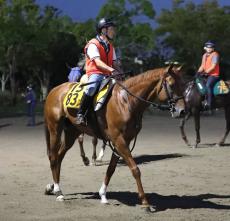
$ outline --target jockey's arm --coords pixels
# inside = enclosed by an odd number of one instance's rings
[[[208,74],[215,69],[216,64],[213,64],[209,67],[211,68],[208,68],[205,72]]]
[[[198,74],[199,73],[205,72],[204,71],[203,65],[201,65],[198,70]]]
[[[202,57],[202,61],[200,66],[198,70],[198,73],[200,73],[204,72],[204,57]]]
[[[100,58],[101,57],[98,57],[94,58],[94,61],[98,68],[104,71],[112,73],[114,70],[114,68],[109,66],[103,62]]]

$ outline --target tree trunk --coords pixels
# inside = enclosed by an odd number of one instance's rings
[[[9,79],[9,73],[8,75],[5,73],[4,72],[1,76],[1,91],[4,92],[5,92],[5,90],[6,84]]]
[[[50,80],[50,76],[44,69],[42,72],[42,76],[39,75],[39,73],[36,73],[37,78],[38,77],[40,84],[40,93],[41,91],[40,101],[44,101],[45,100],[48,93],[48,91]]]

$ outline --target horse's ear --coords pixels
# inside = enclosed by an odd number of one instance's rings
[[[181,66],[175,68],[174,70],[175,74],[180,75],[182,74],[182,71],[183,65],[179,65]]]
[[[166,66],[165,73],[166,74],[167,74],[171,72],[174,66],[174,64],[172,62],[167,68]]]
[[[181,70],[183,67],[183,65],[182,65],[178,67],[177,66],[177,71],[181,71]]]

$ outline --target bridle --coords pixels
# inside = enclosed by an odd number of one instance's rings
[[[179,100],[184,98],[184,96],[176,97],[174,97],[174,95],[173,91],[171,87],[166,79],[167,75],[169,75],[173,77],[175,80],[174,76],[171,75],[173,74],[167,73],[164,77],[162,81],[160,89],[158,93],[158,94],[161,92],[162,88],[165,90],[167,97],[167,105],[157,104],[157,103],[146,100],[141,97],[134,94],[127,89],[123,84],[118,81],[116,81],[116,85],[117,84],[123,89],[130,95],[143,102],[151,105],[155,108],[161,110],[169,110],[171,114],[172,113],[175,112],[175,105],[177,102]],[[113,76],[112,77],[113,79]]]
[[[175,97],[174,98],[174,93],[171,87],[166,79],[167,75],[169,75],[175,79],[175,77],[171,75],[173,74],[167,73],[167,74],[164,78],[162,84],[163,87],[160,88],[164,88],[165,91],[167,96],[168,109],[170,112],[171,113],[175,112],[175,106],[178,100],[183,99],[184,99],[184,96],[183,95],[178,97],[179,96]],[[158,95],[160,92],[159,90]]]

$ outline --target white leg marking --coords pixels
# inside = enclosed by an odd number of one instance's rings
[[[59,184],[58,183],[54,183],[54,193],[57,194],[55,193],[60,192],[60,195],[57,196],[56,201],[64,201],[64,197],[60,188]]]
[[[99,194],[101,198],[101,203],[104,204],[108,204],[108,201],[106,197],[106,192],[107,186],[103,183],[105,182],[103,182],[101,187],[99,191]]]
[[[102,159],[104,155],[104,150],[105,149],[101,148],[99,155],[97,158],[97,161],[102,161]]]

